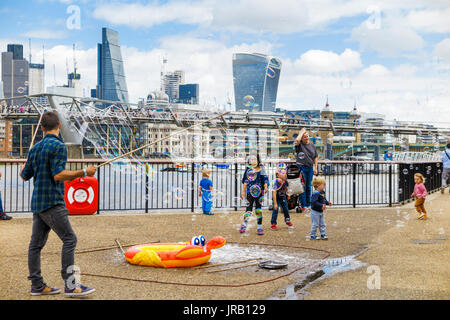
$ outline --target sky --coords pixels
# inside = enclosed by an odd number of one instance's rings
[[[185,83],[198,83],[200,88],[200,102],[225,107],[230,100],[234,106],[232,67],[232,54],[238,52],[261,53],[281,58],[282,64],[276,107],[292,110],[323,108],[327,95],[332,111],[352,111],[354,104],[360,112],[384,114],[387,120],[420,121],[450,125],[450,0],[378,0],[244,0],[240,1],[198,0],[157,1],[53,0],[6,1],[0,0],[0,50],[5,51],[8,43],[24,44],[24,56],[29,57],[29,38],[31,42],[32,63],[41,63],[45,49],[45,86],[66,84],[66,69],[73,70],[73,43],[76,47],[75,56],[86,97],[97,82],[97,43],[101,42],[101,28],[106,27],[118,30],[129,94],[130,102],[136,102],[160,87],[160,73],[163,56],[167,59],[166,71],[185,70]]]

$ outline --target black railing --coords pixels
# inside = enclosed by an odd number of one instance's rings
[[[99,182],[99,211],[134,211],[149,212],[153,210],[180,209],[193,211],[201,210],[201,199],[198,195],[198,186],[202,177],[201,172],[202,168],[210,168],[213,185],[213,207],[217,209],[237,210],[245,206],[245,201],[241,201],[240,196],[242,188],[241,179],[246,167],[244,162],[205,162],[187,161],[180,163],[169,161],[148,160],[144,162],[117,162],[104,166],[97,170],[96,177]],[[373,161],[363,162],[329,161],[319,161],[319,174],[325,177],[327,184],[326,190],[328,199],[335,205],[347,206],[390,205],[409,201],[414,185],[414,173],[419,172],[425,175],[427,191],[432,192],[438,190],[441,182],[442,164],[438,162],[412,163]],[[2,159],[0,163],[1,177],[0,188],[5,212],[29,212],[33,186],[32,181],[24,182],[19,176],[20,167],[24,164],[25,160]],[[68,160],[67,169],[80,169],[88,165],[101,164],[102,160]],[[274,180],[279,161],[263,163],[270,182]],[[264,198],[263,207],[269,207],[272,202],[272,195],[270,191]]]

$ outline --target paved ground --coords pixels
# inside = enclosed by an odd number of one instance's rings
[[[417,220],[413,210],[413,202],[394,210],[395,214],[380,215],[380,219],[389,219],[392,227],[379,233],[371,242],[371,249],[359,256],[358,260],[367,263],[366,267],[356,270],[342,273],[322,281],[318,281],[307,290],[309,294],[305,299],[376,299],[380,300],[391,299],[450,299],[450,289],[450,195],[447,191],[445,194],[431,194],[426,203],[426,208],[431,213],[426,221]],[[380,289],[373,289],[375,284],[373,276],[375,270],[379,270],[380,280]]]
[[[242,218],[242,212],[218,212],[213,216],[187,213],[155,214],[104,214],[89,216],[72,216],[71,221],[78,237],[76,264],[80,266],[82,274],[112,275],[118,277],[207,285],[216,284],[239,284],[269,280],[284,273],[261,272],[256,266],[211,274],[201,269],[160,269],[132,266],[125,262],[121,253],[118,249],[89,252],[83,250],[115,246],[114,239],[119,238],[123,245],[155,241],[168,242],[188,241],[193,235],[203,234],[208,238],[218,235],[224,236],[229,243],[247,243],[252,242],[306,247],[303,249],[288,249],[295,253],[303,252],[313,259],[318,259],[324,255],[305,248],[313,248],[328,251],[332,257],[340,257],[354,254],[369,246],[369,250],[357,258],[368,265],[357,270],[345,272],[317,282],[307,289],[306,299],[450,299],[449,243],[448,236],[450,228],[450,194],[431,194],[426,204],[431,214],[428,221],[418,221],[412,204],[391,208],[331,208],[326,213],[329,241],[310,241],[306,239],[311,224],[308,215],[291,213],[294,229],[289,229],[281,222],[279,231],[269,230],[270,212],[264,212],[265,236],[257,236],[255,226],[242,236],[237,230]],[[93,299],[264,299],[298,279],[295,273],[291,276],[251,286],[230,287],[186,286],[181,285],[131,281],[82,275],[82,282],[97,289]],[[30,297],[27,264],[27,249],[30,237],[32,220],[29,215],[14,215],[12,221],[0,221],[0,269],[2,273],[0,280],[0,299],[64,299],[63,295],[48,297]],[[55,234],[51,233],[47,244],[42,253],[42,271],[48,284],[58,287],[63,286],[59,271],[61,243]],[[371,274],[367,274],[367,266],[376,265],[381,272],[381,289],[368,289],[367,282]],[[420,244],[419,240],[434,240],[426,244]],[[246,258],[244,253],[238,260]]]

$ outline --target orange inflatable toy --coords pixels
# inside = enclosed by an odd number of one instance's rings
[[[138,245],[129,248],[125,253],[126,260],[131,264],[156,267],[191,267],[203,264],[209,261],[211,254],[211,249],[216,249],[225,245],[226,241],[223,237],[218,236],[211,239],[205,244],[206,241],[204,236],[198,236],[192,238],[190,243],[154,243]]]

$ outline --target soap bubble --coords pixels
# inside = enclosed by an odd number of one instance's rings
[[[405,168],[404,170],[403,168],[403,174],[407,175],[409,171],[407,171],[409,170]]]
[[[163,199],[164,203],[169,203],[170,199],[172,195],[172,192],[168,192],[164,194]]]
[[[248,95],[247,95],[243,98],[243,102],[244,106],[249,107],[253,105],[255,101],[253,97],[254,96]]]
[[[287,173],[287,165],[284,163],[280,163],[277,168],[277,172],[278,174],[283,175]]]
[[[258,198],[261,194],[261,190],[260,186],[255,184],[255,185],[250,186],[249,191],[250,195],[255,198]]]
[[[278,178],[277,178],[272,182],[271,186],[272,184],[272,189],[276,191],[277,190],[278,190],[283,186],[284,182],[282,179]]]
[[[183,189],[179,188],[175,188],[173,193],[176,199],[178,200],[182,200],[184,198],[185,192]]]
[[[251,169],[250,168],[247,172],[247,179],[250,181],[255,181],[257,177],[257,174],[255,170]]]

